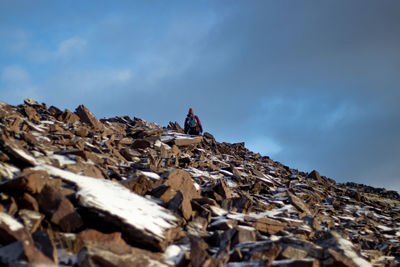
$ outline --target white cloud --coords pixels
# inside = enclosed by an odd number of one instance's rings
[[[29,82],[30,78],[30,75],[21,67],[17,65],[12,65],[14,66],[8,66],[4,68],[1,74],[1,77],[4,82],[8,84],[13,83],[22,84],[20,83],[25,83]]]
[[[23,67],[16,65],[4,67],[1,72],[1,76],[2,86],[0,86],[1,97],[9,104],[21,104],[25,98],[32,98],[39,101],[42,99],[38,92],[37,88],[32,81],[30,75]]]
[[[87,42],[86,40],[80,37],[76,36],[75,36],[61,42],[58,47],[57,51],[54,53],[55,57],[65,57],[76,54],[81,52],[86,48]]]
[[[62,41],[58,44],[56,49],[53,50],[49,49],[34,49],[30,51],[30,59],[36,62],[44,63],[49,61],[56,60],[67,59],[76,55],[80,54],[86,50],[87,44],[87,40],[81,37],[77,36],[73,36],[73,37],[66,39]]]

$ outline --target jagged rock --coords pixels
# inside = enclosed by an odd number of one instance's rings
[[[260,218],[251,225],[254,227],[254,228],[262,233],[269,234],[275,234],[282,230],[287,226],[286,224],[279,221],[267,218]]]
[[[84,224],[80,215],[75,211],[74,207],[70,201],[62,194],[58,188],[54,186],[46,185],[38,196],[38,200],[40,207],[45,213],[49,218],[51,222],[59,226],[63,231],[68,232],[75,231]]]
[[[38,228],[45,216],[42,214],[36,211],[21,209],[18,213],[24,224],[26,229],[31,233],[35,232]]]
[[[28,118],[30,120],[36,121],[40,121],[40,119],[35,109],[30,106],[24,105],[24,110],[25,114]]]
[[[1,212],[0,215],[0,244],[3,245],[7,245],[15,241],[22,240],[22,241],[30,239],[30,235],[25,229],[23,225],[11,216],[5,213]]]
[[[37,163],[34,157],[31,156],[25,149],[20,147],[14,142],[2,134],[0,137],[0,149],[4,151],[13,162],[15,165],[23,168],[28,167],[32,167],[36,165]]]
[[[305,259],[290,259],[280,260],[274,261],[271,265],[271,266],[282,267],[319,267],[320,265],[319,261],[315,259],[311,258]]]
[[[189,219],[192,215],[192,207],[190,201],[194,198],[200,197],[200,191],[197,190],[194,184],[194,182],[189,173],[183,170],[178,169],[171,172],[164,183],[166,186],[170,186],[173,190],[181,192],[183,197],[182,202],[182,212],[185,219]]]
[[[126,245],[126,242],[123,240],[120,232],[116,232],[108,234],[105,234],[96,230],[92,229],[88,229],[79,233],[76,238],[74,247],[76,251],[80,250],[84,247],[93,244],[100,243],[99,246],[102,243],[109,243]]]
[[[323,265],[330,266],[340,266],[338,265],[353,267],[367,267],[372,265],[360,256],[356,252],[353,244],[349,241],[340,236],[337,232],[332,231],[325,234],[322,238],[317,241],[317,244],[325,248],[327,253],[330,257],[322,262]]]
[[[139,267],[146,266],[163,266],[167,267],[168,265],[164,264],[160,255],[155,253],[150,252],[142,249],[131,247],[125,244],[111,242],[105,243],[88,245],[81,249],[78,255],[78,265],[91,267],[104,266],[116,267],[125,266]]]
[[[25,191],[34,194],[40,193],[42,189],[47,182],[49,178],[47,172],[42,171],[38,171],[30,169],[25,169],[20,176],[10,180],[0,185],[0,190],[5,192],[12,191]]]
[[[80,118],[79,116],[75,114],[70,112],[67,108],[63,113],[59,115],[59,119],[64,122],[68,124],[72,124],[80,120]]]
[[[294,206],[300,211],[303,212],[308,215],[311,215],[311,212],[306,204],[299,198],[295,195],[291,193],[289,191],[287,192],[289,199],[293,205]]]
[[[35,247],[39,249],[43,255],[50,259],[56,264],[58,264],[58,261],[57,250],[53,240],[49,235],[47,232],[38,230],[33,233],[32,236],[35,246]]]
[[[127,239],[134,243],[140,240],[146,246],[152,247],[157,250],[164,250],[167,244],[174,236],[174,229],[176,225],[177,218],[156,204],[132,192],[123,186],[115,182],[77,175],[49,166],[42,166],[50,174],[76,184],[80,189],[78,193],[80,202],[82,206],[93,210],[93,212],[98,213],[98,219],[101,219],[120,228]]]
[[[31,195],[27,193],[23,193],[23,195],[15,198],[17,205],[19,209],[26,209],[35,211],[39,211],[39,205],[35,198],[31,196]]]
[[[151,146],[151,145],[150,141],[143,139],[137,139],[133,141],[132,145],[131,145],[133,149],[145,149]]]
[[[0,265],[32,264],[34,253],[47,259],[42,262],[71,266],[136,265],[134,264],[185,266],[354,266],[394,266],[400,263],[400,245],[398,220],[400,212],[400,195],[396,192],[353,183],[340,184],[314,171],[308,174],[288,167],[265,156],[249,151],[243,143],[217,142],[210,132],[198,137],[184,134],[178,123],[171,123],[166,129],[138,118],[118,117],[99,120],[83,106],[78,107],[76,113],[51,107],[27,99],[24,104],[16,107],[0,102],[0,218]],[[328,233],[332,230],[339,231],[343,238]],[[149,252],[165,250],[164,254]],[[82,231],[77,235],[68,231]],[[134,250],[130,245],[144,249]]]
[[[26,241],[17,241],[10,244],[6,246],[0,248],[0,262],[6,266],[24,266],[23,264],[27,262],[39,265],[51,266],[55,263],[40,252],[34,245],[32,241],[24,240]]]
[[[104,127],[102,123],[94,116],[94,114],[89,111],[85,106],[81,105],[80,105],[76,108],[75,112],[79,117],[81,121],[82,122],[87,124],[94,128],[96,130],[104,130]]]

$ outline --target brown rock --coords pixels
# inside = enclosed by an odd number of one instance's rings
[[[22,224],[18,222],[18,221],[8,214],[2,212],[1,214],[0,212],[0,244],[2,245],[6,245],[19,240],[28,240],[30,239],[30,235],[26,230]]]
[[[285,259],[302,259],[306,257],[308,253],[304,250],[292,246],[288,246],[281,252],[280,256]]]
[[[68,124],[72,124],[80,120],[80,119],[76,114],[72,113],[67,109],[59,116],[59,119]]]
[[[123,240],[120,232],[116,232],[108,234],[105,234],[96,230],[92,229],[88,229],[86,230],[81,232],[77,235],[75,243],[75,248],[77,252],[83,248],[84,246],[89,245],[93,243],[114,243],[119,244],[126,245],[126,242]]]
[[[81,105],[76,108],[75,112],[79,117],[81,121],[82,122],[87,124],[97,130],[104,130],[104,126],[94,115],[94,114],[89,111],[85,106]]]
[[[40,207],[50,219],[51,222],[57,225],[65,232],[69,232],[74,231],[83,225],[82,220],[80,216],[75,210],[72,204],[57,188],[46,185],[38,196],[38,200]]]
[[[219,179],[216,186],[214,187],[214,191],[220,195],[223,199],[228,199],[232,197],[232,195],[231,191],[228,186],[225,180],[223,179]]]
[[[180,138],[174,140],[174,144],[178,146],[186,146],[193,145],[201,143],[203,139],[202,136],[198,136],[194,137]]]
[[[24,240],[26,241],[17,241],[10,244],[1,248],[0,249],[0,262],[6,266],[25,266],[26,262],[30,263],[33,266],[37,266],[41,264],[46,265],[52,266],[55,262],[54,262],[44,255],[37,249],[32,241]]]
[[[40,119],[35,109],[30,106],[26,105],[24,105],[24,112],[26,116],[27,116],[29,120],[34,121],[40,121]]]
[[[135,139],[132,144],[131,147],[134,149],[145,149],[151,146],[151,144],[148,140],[142,139]]]
[[[75,135],[82,137],[87,137],[89,134],[89,130],[87,128],[81,127],[76,130],[75,131]]]
[[[47,172],[43,171],[38,171],[29,169],[25,169],[20,176],[0,185],[0,191],[25,191],[34,194],[40,193],[42,189],[48,180],[49,178]]]
[[[337,232],[332,231],[327,233],[319,239],[316,243],[326,249],[325,254],[328,254],[330,257],[321,263],[325,266],[347,266],[351,267],[366,266],[372,266],[357,253],[353,244],[349,241],[340,236]]]
[[[283,222],[267,218],[261,218],[252,224],[252,225],[254,228],[262,233],[269,234],[275,234],[280,231],[284,229],[287,225],[284,223]]]
[[[235,228],[236,232],[236,233],[233,238],[232,243],[233,244],[235,244],[247,242],[254,242],[256,239],[256,232],[254,228],[252,227],[244,226],[240,225]]]
[[[307,258],[305,259],[292,259],[278,260],[273,262],[270,266],[277,267],[318,267],[320,266],[320,262],[318,260],[311,258]]]
[[[189,219],[192,214],[192,207],[190,201],[194,198],[200,198],[200,193],[194,185],[194,182],[189,173],[183,170],[177,169],[171,172],[170,172],[164,184],[171,187],[171,189],[181,192],[183,196],[182,205],[182,212],[185,219]]]
[[[20,209],[18,213],[19,217],[21,218],[26,229],[31,233],[35,232],[40,225],[45,216],[42,214],[38,212],[32,210]]]
[[[288,191],[287,190],[287,194],[289,198],[289,199],[293,206],[295,206],[300,212],[304,212],[307,215],[312,215],[312,214],[307,205],[299,198],[293,194]]]
[[[30,155],[24,148],[19,145],[14,141],[4,135],[0,135],[0,149],[7,154],[8,157],[12,160],[15,165],[21,168],[32,167],[36,165],[37,164],[35,158]]]
[[[38,230],[32,234],[32,237],[35,245],[46,257],[50,259],[56,264],[58,264],[58,260],[57,249],[52,238],[51,238],[47,232]]]
[[[33,198],[30,194],[26,193],[23,193],[23,195],[19,197],[16,197],[15,199],[19,209],[26,209],[36,211],[38,212],[39,211],[39,207],[38,203],[35,198]]]
[[[314,170],[306,177],[309,179],[317,180],[319,182],[323,182],[323,181],[318,171]]]
[[[191,253],[190,254],[190,258],[191,264],[193,267],[204,266],[204,263],[211,258],[207,251],[208,247],[207,243],[203,242],[205,241],[194,237],[190,239],[191,243],[190,249]]]
[[[131,267],[154,266],[163,266],[167,267],[168,265],[164,264],[161,259],[161,255],[147,251],[142,249],[131,247],[127,245],[113,242],[109,242],[107,243],[95,244],[87,245],[81,249],[78,255],[78,266],[82,266],[95,267],[99,266],[118,267]]]

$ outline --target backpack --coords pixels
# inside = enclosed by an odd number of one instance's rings
[[[188,124],[190,128],[194,128],[197,127],[198,123],[197,124],[197,120],[193,114],[192,116],[190,116],[188,120]]]

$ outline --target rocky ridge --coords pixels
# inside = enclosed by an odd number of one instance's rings
[[[217,142],[210,133],[199,136],[185,135],[178,123],[171,123],[166,127],[127,116],[99,120],[82,104],[73,113],[27,99],[22,105],[12,106],[0,101],[0,266],[254,266],[400,266],[400,199],[397,192],[351,183],[339,184],[315,171],[307,173],[296,170],[246,149],[243,143],[232,144]]]

